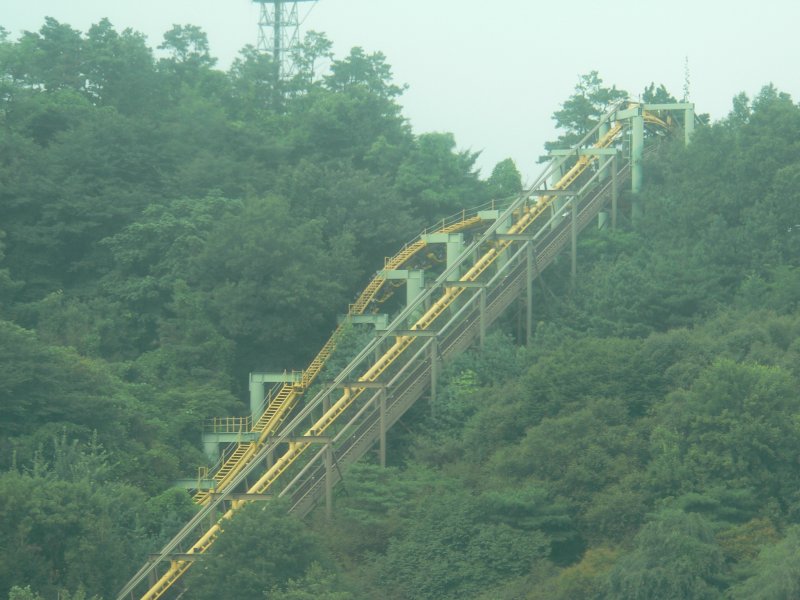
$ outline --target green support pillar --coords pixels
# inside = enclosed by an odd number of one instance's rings
[[[203,448],[206,455],[211,465],[215,465],[220,458],[219,449],[219,444],[218,442],[203,440]]]
[[[635,195],[641,191],[643,178],[642,167],[644,148],[644,119],[640,110],[640,113],[631,117],[631,165],[632,191]]]
[[[422,292],[424,288],[424,270],[410,270],[406,285],[406,304],[407,306],[414,302],[416,299]]]
[[[257,377],[254,381],[254,373],[250,373],[249,385],[250,399],[250,406],[251,416],[254,424],[260,417],[264,401],[266,397],[265,386],[265,382]]]
[[[498,220],[500,216],[500,210],[487,210],[478,212],[479,217],[484,220]],[[513,218],[509,216],[504,222],[500,223],[496,230],[496,233],[507,233],[510,229],[513,222]],[[505,265],[508,260],[508,256],[507,253],[502,253],[495,262],[498,269]],[[476,249],[476,261],[480,251]]]
[[[379,426],[380,430],[379,441],[379,460],[381,468],[386,466],[386,432],[387,428],[386,413],[386,392],[385,388],[380,390],[379,395]]]
[[[631,219],[635,226],[641,216],[642,209],[638,196],[642,189],[643,173],[644,133],[644,119],[640,109],[638,114],[631,117],[631,172],[632,190],[633,196],[632,200]]]
[[[435,233],[422,236],[422,239],[428,244],[445,244],[446,248],[446,268],[450,268],[457,260],[464,248],[465,244],[463,234],[459,233]],[[460,277],[460,273],[456,271],[451,275],[450,280],[457,281]]]
[[[599,125],[598,134],[598,140],[603,138],[610,130],[610,124],[608,121],[604,121]],[[607,166],[601,169],[597,179],[601,182],[607,181],[609,176],[609,167]],[[597,159],[598,165],[602,157],[598,157]]]
[[[533,273],[534,261],[533,244],[529,241],[526,245],[526,345],[530,345],[532,339],[533,317]]]
[[[436,401],[436,390],[438,382],[438,342],[436,337],[432,337],[430,347],[430,365],[431,381],[430,402],[433,403]]]
[[[552,220],[551,225],[551,229],[556,229],[563,218],[562,216],[562,209],[566,201],[561,197],[556,197],[551,204],[551,208],[550,208]],[[549,177],[548,185],[553,189],[563,176],[565,170],[563,165],[553,170]]]
[[[329,441],[325,446],[324,463],[325,461],[325,501],[326,509],[325,511],[327,520],[331,521],[333,513],[333,452],[331,443]]]
[[[406,280],[406,306],[410,305],[424,289],[424,270],[382,270],[380,276],[388,280]]]
[[[617,225],[619,190],[618,181],[618,174],[619,164],[618,153],[615,153],[612,160],[612,203],[611,224],[612,230],[616,230]]]
[[[571,207],[571,277],[574,285],[577,274],[577,239],[578,235],[577,218],[577,206],[576,197],[572,196],[569,200]]]
[[[486,320],[486,305],[487,295],[485,286],[480,288],[479,293],[479,342],[480,348],[483,349],[485,345],[486,331],[487,327]]]
[[[464,248],[464,236],[460,233],[455,234],[448,234],[448,240],[446,244],[446,259],[448,268],[454,264],[460,255]]]
[[[251,416],[254,424],[260,417],[265,407],[266,393],[265,383],[285,383],[296,384],[302,382],[302,372],[296,371],[290,372],[286,371],[282,373],[251,372],[249,378],[250,404]]]

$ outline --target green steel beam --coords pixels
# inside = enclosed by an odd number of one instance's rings
[[[644,110],[681,110],[694,109],[694,104],[692,103],[678,102],[680,103],[647,103],[643,104]]]
[[[385,279],[390,280],[407,280],[409,277],[410,270],[392,269],[384,269],[379,272],[379,276]]]
[[[634,194],[638,194],[641,190],[642,186],[642,166],[644,151],[644,120],[640,113],[639,115],[634,115],[631,119],[631,180],[632,190]]]
[[[421,236],[422,240],[429,244],[458,242],[463,241],[463,234],[459,233],[432,233],[430,234],[425,234]]]
[[[298,371],[290,372],[286,371],[282,373],[274,373],[258,372],[250,373],[250,381],[260,383],[298,383],[302,381],[302,372]]]
[[[613,120],[624,120],[629,119],[633,117],[642,115],[642,109],[640,105],[629,108],[621,110],[616,112],[612,117]]]
[[[203,432],[202,437],[203,443],[215,444],[224,443],[249,442],[257,441],[260,434],[260,432],[254,432]]]

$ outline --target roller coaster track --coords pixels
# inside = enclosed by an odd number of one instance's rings
[[[269,435],[273,434],[291,412],[302,394],[313,384],[335,349],[345,330],[347,320],[340,323],[315,357],[304,371],[298,383],[287,383],[280,386],[275,394],[270,393],[266,407],[257,421],[252,424],[249,433],[259,434],[255,442],[237,442],[232,452],[225,454],[212,475],[214,486],[213,492],[218,492],[226,488],[239,472],[245,468],[265,442]],[[478,210],[495,207],[495,202],[469,211],[463,211],[451,219],[443,220],[441,225],[430,233],[454,233],[464,231],[480,225],[483,221],[478,215]],[[364,314],[386,281],[382,276],[376,275],[349,308],[348,317]],[[406,245],[394,256],[385,258],[385,270],[399,269],[428,245],[422,233],[416,240]],[[197,490],[194,496],[194,501],[199,504],[206,504],[212,492],[211,490]],[[237,432],[242,432],[247,421],[240,420]]]
[[[435,365],[462,351],[527,288],[529,293],[532,267],[537,275],[550,264],[578,229],[582,229],[595,217],[611,196],[612,182],[599,177],[618,163],[609,158],[602,164],[598,154],[576,152],[573,164],[548,191],[544,186],[548,177],[560,172],[569,158],[555,159],[531,188],[518,198],[437,278],[436,282],[396,317],[386,332],[369,343],[333,381],[302,407],[288,424],[280,428],[302,392],[317,378],[342,333],[338,327],[297,384],[285,384],[271,400],[265,414],[252,428],[259,433],[258,442],[238,445],[229,459],[234,465],[219,479],[217,490],[199,499],[203,505],[193,519],[127,583],[117,600],[129,597],[149,575],[151,585],[140,598],[147,600],[161,598],[193,564],[193,560],[210,549],[230,518],[252,498],[270,495],[290,497],[292,510],[303,515],[312,509],[322,493],[323,480],[329,485],[342,474],[322,462],[335,451],[337,464],[348,464],[361,457],[390,426],[426,391]],[[604,116],[600,123],[608,123],[608,130],[592,145],[600,124],[576,146],[602,150],[620,143],[626,126],[616,119],[621,103]],[[363,314],[386,280],[377,275],[350,308],[349,315]],[[426,246],[422,236],[384,263],[390,269],[401,267]],[[434,230],[440,234],[461,231],[479,225],[477,213],[466,214]],[[574,219],[559,219],[552,209],[561,192],[571,193]],[[252,484],[249,476],[262,466],[268,455],[286,449]],[[630,165],[624,162],[613,176],[614,180],[629,175]],[[663,120],[645,113],[645,121],[663,128]],[[157,565],[169,561],[169,567],[158,578]],[[307,452],[313,445],[325,444],[313,457]],[[247,489],[243,497],[234,497],[232,489]],[[471,266],[458,278],[462,264]],[[335,402],[329,403],[335,393],[341,394]]]

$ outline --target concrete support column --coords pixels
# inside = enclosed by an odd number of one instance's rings
[[[446,243],[446,268],[450,268],[454,264],[464,248],[464,239],[463,234],[448,234],[448,240]],[[457,269],[452,275],[452,279],[456,280],[460,279],[460,274]]]
[[[203,440],[203,448],[206,455],[211,465],[215,465],[220,458],[219,447],[219,442],[209,441]]]
[[[261,416],[262,405],[266,396],[264,381],[254,379],[253,374],[251,372],[249,383],[249,400],[251,415],[253,423],[256,423]]]
[[[417,298],[424,288],[424,270],[412,270],[408,272],[408,278],[406,282],[406,306],[408,306]]]

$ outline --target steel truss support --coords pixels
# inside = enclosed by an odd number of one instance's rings
[[[612,159],[612,203],[611,224],[612,230],[616,230],[618,221],[618,210],[619,190],[618,179],[619,157],[619,153],[615,152]]]
[[[429,350],[430,368],[430,384],[431,388],[430,395],[430,402],[434,403],[436,400],[439,364],[439,357],[438,340],[435,336],[431,338]]]
[[[577,240],[578,234],[577,211],[577,205],[576,198],[570,198],[571,214],[571,278],[574,285],[577,275]]]
[[[378,393],[379,423],[379,462],[381,467],[386,467],[386,457],[387,443],[386,439],[387,425],[386,411],[387,405],[387,398],[386,389],[384,388]]]
[[[333,510],[333,487],[334,483],[333,476],[333,449],[329,440],[325,445],[325,501],[326,517],[328,520],[332,520]]]

